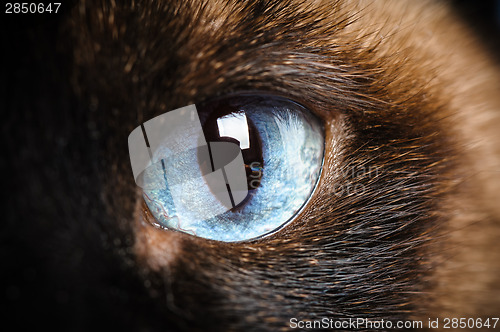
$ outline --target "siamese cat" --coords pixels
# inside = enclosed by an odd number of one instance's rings
[[[345,330],[354,328],[340,322],[363,319],[357,330],[443,329],[454,328],[452,318],[474,319],[464,329],[479,328],[478,319],[492,329],[500,309],[500,71],[493,57],[448,3],[437,1],[237,1],[225,0],[119,1],[82,0],[62,3],[59,13],[9,16],[4,52],[13,56],[6,65],[6,110],[2,127],[6,156],[2,163],[6,212],[2,238],[7,315],[19,329],[45,326],[60,330],[213,331],[268,331],[315,328]],[[158,220],[133,178],[127,140],[133,129],[168,111],[194,104],[208,117],[230,100],[238,103],[249,96],[273,105],[278,98],[296,106],[318,121],[324,149],[318,181],[303,207],[273,232],[241,241],[213,240],[158,225]],[[289,197],[297,192],[277,184],[273,197]],[[422,322],[422,325],[395,325],[399,322]],[[268,173],[264,162],[262,182]]]

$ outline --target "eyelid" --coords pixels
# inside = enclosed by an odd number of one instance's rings
[[[318,106],[318,102],[313,100],[305,93],[286,92],[279,90],[266,89],[266,90],[253,89],[233,91],[224,91],[216,96],[207,98],[197,104],[201,107],[223,98],[246,97],[252,97],[256,96],[280,99],[288,101],[298,105],[300,107],[306,109],[316,116],[322,123],[322,124],[332,118],[332,114],[336,114],[340,115],[342,113],[336,108],[331,106],[327,109]],[[203,123],[204,118],[202,114],[199,115]]]

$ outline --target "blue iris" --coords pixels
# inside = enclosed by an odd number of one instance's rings
[[[198,114],[204,133],[198,134],[194,131],[184,130],[174,133],[178,145],[200,146],[199,142],[206,142],[211,149],[202,148],[185,150],[181,153],[172,150],[172,138],[167,148],[161,145],[153,152],[152,165],[144,173],[145,184],[164,182],[167,176],[170,185],[145,185],[143,196],[159,226],[187,233],[204,238],[228,242],[249,240],[269,234],[286,225],[300,210],[311,196],[320,175],[324,151],[324,138],[321,122],[302,106],[285,98],[270,96],[238,96],[219,100],[198,108]],[[224,202],[217,193],[226,187],[212,184],[206,176],[221,168],[205,156],[215,156],[213,141],[225,143],[227,147],[236,146],[235,155],[239,153],[241,169],[246,179],[243,190],[231,192],[233,186],[227,185],[231,202]],[[227,169],[223,173],[225,181],[231,173]]]

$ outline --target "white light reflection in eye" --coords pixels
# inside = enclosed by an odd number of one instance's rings
[[[243,112],[239,113],[232,113],[217,119],[218,130],[221,137],[228,137],[233,138],[239,141],[240,149],[246,149],[250,148],[250,141],[248,129],[248,124],[246,116]]]

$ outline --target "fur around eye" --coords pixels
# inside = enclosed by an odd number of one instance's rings
[[[313,327],[343,331],[401,330],[409,325],[429,330],[470,328],[499,329],[500,319],[500,67],[484,39],[497,44],[498,25],[493,17],[498,1],[379,0],[135,0],[129,1],[79,0],[62,2],[58,12],[41,3],[36,14],[22,13],[35,8],[35,3],[5,3],[13,12],[2,17],[4,42],[2,125],[2,188],[6,194],[0,225],[4,307],[3,326],[30,331],[45,328],[66,331],[285,331]],[[164,120],[171,121],[167,132],[151,130]],[[129,154],[127,139],[132,132],[139,138]],[[476,34],[489,21],[486,35]],[[469,24],[476,10],[477,24]],[[456,13],[465,2],[467,10]]]

